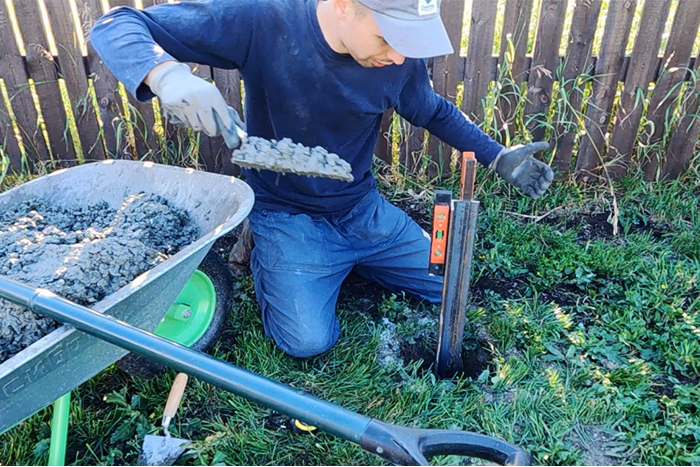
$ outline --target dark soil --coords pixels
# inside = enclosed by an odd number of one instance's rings
[[[241,229],[240,225],[232,231],[225,235],[218,238],[212,247],[212,250],[218,253],[222,258],[226,262],[228,262],[228,257],[231,250],[235,244],[237,240]]]
[[[577,286],[570,284],[558,284],[556,288],[545,291],[540,293],[538,298],[539,302],[544,303],[554,302],[561,306],[573,306],[580,301],[588,298],[588,295]]]
[[[652,385],[650,389],[652,391],[660,396],[665,396],[672,398],[677,384],[696,386],[700,383],[700,375],[695,375],[691,378],[683,375],[677,371],[673,371],[673,377],[679,382],[676,383],[664,377],[657,381],[657,380],[651,381],[654,383],[661,383]],[[695,413],[697,409],[693,406],[690,412]]]
[[[411,344],[407,342],[402,342],[400,350],[400,355],[405,364],[407,364],[421,360],[423,360],[419,367],[420,372],[424,374],[428,372],[434,372],[436,360],[436,352],[425,349],[422,341],[416,340],[416,344]]]
[[[406,198],[407,199],[392,200],[391,203],[406,212],[409,216],[412,219],[427,232],[432,232],[432,212],[426,203],[416,199]]]
[[[499,295],[504,299],[508,300],[521,297],[526,286],[526,275],[518,276],[511,278],[499,278],[487,275],[483,275],[475,282],[470,286],[472,294],[472,302],[479,304],[485,303],[484,292],[488,290]]]
[[[587,213],[577,213],[570,215],[564,214],[556,216],[549,216],[540,222],[550,225],[559,226],[566,230],[578,229],[577,241],[582,242],[594,240],[610,240],[614,238],[613,229],[613,225],[608,221],[612,216],[611,211],[607,210],[601,212]],[[648,220],[638,219],[638,222],[633,223],[628,230],[628,234],[633,234],[647,232],[651,232],[654,239],[659,240],[663,238],[665,234],[675,230],[670,224]],[[620,231],[624,231],[623,227]]]
[[[521,275],[506,279],[484,275],[471,286],[472,303],[478,306],[486,305],[485,291],[489,291],[498,295],[505,300],[519,299],[525,295],[527,280],[527,275]],[[557,286],[540,292],[538,296],[538,303],[545,304],[553,302],[562,307],[573,307],[578,304],[592,299],[587,292],[572,284],[558,284]],[[586,325],[592,324],[594,317],[577,312],[572,314],[572,321]],[[615,281],[610,278],[605,281]]]
[[[382,320],[379,311],[379,305],[390,292],[377,283],[365,278],[354,272],[351,272],[342,284],[337,302],[340,306],[369,315],[375,321]]]

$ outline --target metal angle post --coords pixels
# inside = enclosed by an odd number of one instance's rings
[[[471,199],[461,201],[453,201],[452,221],[450,227],[445,278],[443,292],[437,357],[436,355],[437,370],[439,377],[451,377],[463,368],[462,355],[462,343],[466,318],[465,313],[469,298],[469,287],[477,225],[479,202]]]
[[[473,153],[463,152],[460,194],[460,200],[452,200],[446,248],[442,302],[439,327],[438,346],[436,357],[436,370],[439,377],[444,378],[452,377],[463,369],[462,352],[462,343],[466,318],[466,309],[469,298],[469,286],[477,225],[479,202],[473,200],[475,179],[476,161]]]

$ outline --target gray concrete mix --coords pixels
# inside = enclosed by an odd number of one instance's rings
[[[127,284],[140,274],[152,268],[195,240],[200,233],[185,211],[172,207],[160,196],[143,193],[127,196],[118,210],[110,209],[104,201],[87,207],[82,206],[69,210],[53,206],[46,200],[27,200],[12,211],[0,213],[0,273],[35,287],[46,288],[63,297],[85,306],[90,306]],[[53,320],[39,316],[32,311],[0,299],[0,363],[35,342],[59,326]]]
[[[292,173],[311,176],[331,178],[350,182],[354,179],[351,165],[336,154],[330,153],[325,149],[319,146],[312,148],[307,147],[299,143],[294,143],[290,138],[284,138],[279,141],[250,136],[239,149],[233,151],[232,161],[246,168],[265,169],[283,173]]]

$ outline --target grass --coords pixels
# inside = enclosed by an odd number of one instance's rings
[[[477,194],[482,203],[472,284],[473,306],[469,309],[465,346],[485,348],[491,362],[475,377],[440,381],[420,368],[420,361],[408,361],[385,367],[378,363],[385,318],[397,324],[397,334],[407,344],[422,331],[421,345],[435,351],[435,324],[418,330],[415,315],[435,316],[437,310],[386,293],[376,304],[373,296],[344,296],[337,309],[344,328],[340,342],[328,353],[305,361],[287,357],[264,337],[250,276],[239,282],[234,314],[214,356],[366,415],[407,426],[471,430],[501,438],[531,451],[537,464],[628,464],[683,465],[700,463],[700,417],[696,410],[700,373],[700,245],[697,234],[700,227],[699,186],[695,172],[674,183],[650,184],[631,176],[614,185],[619,212],[619,235],[615,236],[607,219],[613,209],[609,189],[559,182],[538,202],[523,198],[503,182],[490,179],[482,170]],[[382,462],[350,443],[323,433],[302,436],[280,427],[286,420],[265,408],[199,381],[190,381],[174,433],[195,440],[195,449],[180,460],[184,465],[263,464],[367,465]],[[145,433],[157,431],[165,398],[174,374],[169,372],[151,381],[141,381],[111,367],[73,392],[67,463],[74,465],[134,464]],[[46,463],[51,409],[45,409],[0,437],[0,461],[4,466]],[[384,193],[402,204],[428,181],[407,177],[404,191],[396,191],[390,175],[381,180]],[[419,198],[412,212],[423,222],[428,218],[429,198]],[[457,466],[463,459],[445,456],[436,462]],[[449,181],[441,186],[455,188]]]

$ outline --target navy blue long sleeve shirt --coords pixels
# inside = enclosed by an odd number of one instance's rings
[[[205,0],[155,6],[142,11],[124,7],[113,10],[97,22],[90,35],[93,46],[107,66],[136,98],[143,101],[154,97],[143,81],[154,65],[170,60],[199,63],[225,69],[239,69],[245,85],[245,118],[249,135],[278,140],[286,137],[310,147],[319,146],[337,154],[352,165],[355,180],[350,183],[335,180],[252,170],[245,170],[246,181],[256,193],[256,208],[281,210],[316,215],[348,212],[376,183],[370,169],[383,112],[391,107],[413,125],[421,127],[461,151],[474,151],[479,162],[489,165],[503,147],[480,130],[452,104],[434,92],[430,82],[425,60],[407,58],[403,64],[376,68],[361,67],[350,55],[334,52],[324,38],[316,17],[317,0]]]

